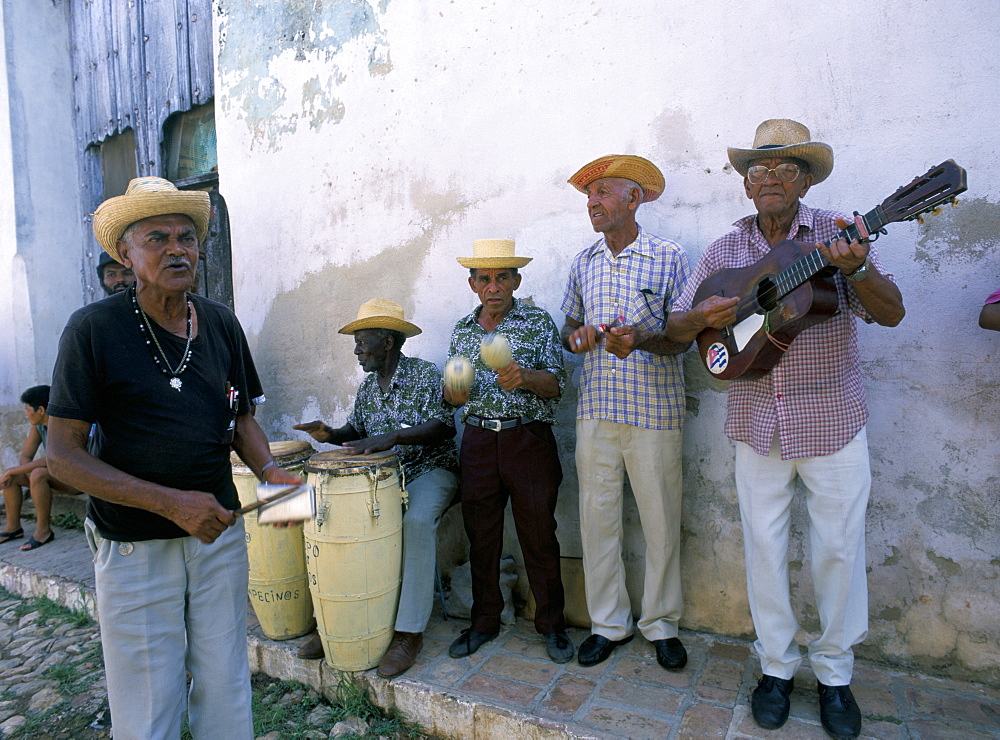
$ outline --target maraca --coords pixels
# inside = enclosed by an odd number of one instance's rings
[[[474,368],[469,359],[461,355],[456,355],[447,361],[444,368],[444,379],[445,385],[451,393],[460,396],[466,395],[471,387],[474,376]]]
[[[497,371],[500,371],[507,367],[512,361],[512,356],[510,344],[506,336],[500,333],[494,332],[486,335],[481,342],[480,353],[480,357],[486,365]]]

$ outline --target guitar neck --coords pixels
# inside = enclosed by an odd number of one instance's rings
[[[775,277],[775,284],[778,298],[782,297],[818,274],[832,266],[818,248],[798,259]],[[864,232],[856,222],[838,232],[836,236],[824,245],[829,246],[834,240],[845,238],[849,241],[860,240],[879,231],[888,223],[880,206],[877,206],[868,213],[861,217],[864,228]]]
[[[834,239],[845,238],[849,241],[862,240],[880,232],[888,223],[918,219],[922,215],[947,202],[956,203],[956,196],[967,189],[966,171],[949,158],[901,188],[863,216],[856,216],[855,221],[839,232]],[[737,309],[737,323],[754,313],[764,313],[774,307],[778,301],[801,285],[823,272],[835,269],[817,248],[800,257],[779,273],[759,280],[754,290],[744,296]]]

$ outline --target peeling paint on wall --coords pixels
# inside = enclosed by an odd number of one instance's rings
[[[319,63],[326,68],[336,68],[335,60],[347,44],[357,41],[368,46],[369,74],[383,76],[393,69],[378,17],[386,12],[389,0],[380,0],[377,9],[363,0],[288,0],[276,3],[258,3],[251,7],[229,0],[217,0],[215,13],[220,19],[220,41],[217,73],[227,78],[229,92],[221,101],[226,111],[233,107],[252,134],[253,144],[267,151],[278,151],[283,138],[296,132],[300,121],[317,131],[327,124],[338,124],[347,113],[344,102],[335,95],[335,87],[345,82],[345,75],[335,71],[324,83],[315,75],[294,83],[300,90],[293,92],[279,78],[292,84],[293,76],[271,68],[280,60],[287,59],[308,69],[309,65]],[[301,101],[298,106],[289,105],[290,100]]]
[[[1000,205],[983,198],[967,200],[961,198],[956,208],[944,207],[939,215],[926,217],[915,255],[916,261],[925,265],[935,272],[940,271],[943,261],[952,264],[974,264],[987,259],[995,260],[1000,240],[997,225],[1000,221]]]

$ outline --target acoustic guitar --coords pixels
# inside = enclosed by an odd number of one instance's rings
[[[814,243],[786,240],[775,245],[767,255],[750,267],[719,270],[705,279],[696,292],[693,306],[713,295],[740,298],[735,322],[721,329],[705,328],[696,338],[703,365],[713,376],[724,380],[757,378],[768,372],[776,365],[800,332],[829,318],[837,312],[838,299],[833,277],[839,269],[827,261]],[[956,196],[967,189],[965,170],[949,159],[899,189],[863,217],[855,211],[855,221],[836,236],[850,241],[867,238],[877,239],[886,224],[916,219],[928,211],[939,212],[941,205],[950,202],[957,205]]]

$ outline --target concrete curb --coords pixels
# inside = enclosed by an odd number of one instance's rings
[[[251,673],[262,673],[280,680],[294,680],[314,688],[333,702],[342,677],[362,684],[375,704],[387,710],[395,708],[410,722],[418,724],[426,731],[438,736],[457,738],[503,737],[529,740],[583,740],[597,737],[591,730],[577,727],[477,701],[467,696],[444,692],[425,683],[402,676],[392,679],[381,678],[375,669],[345,674],[322,660],[301,660],[296,655],[297,643],[285,644],[267,639],[251,629],[248,639]]]
[[[84,610],[96,620],[96,602],[93,590],[79,583],[57,576],[44,576],[22,567],[8,563],[0,563],[0,586],[25,598],[46,597],[70,609]]]

